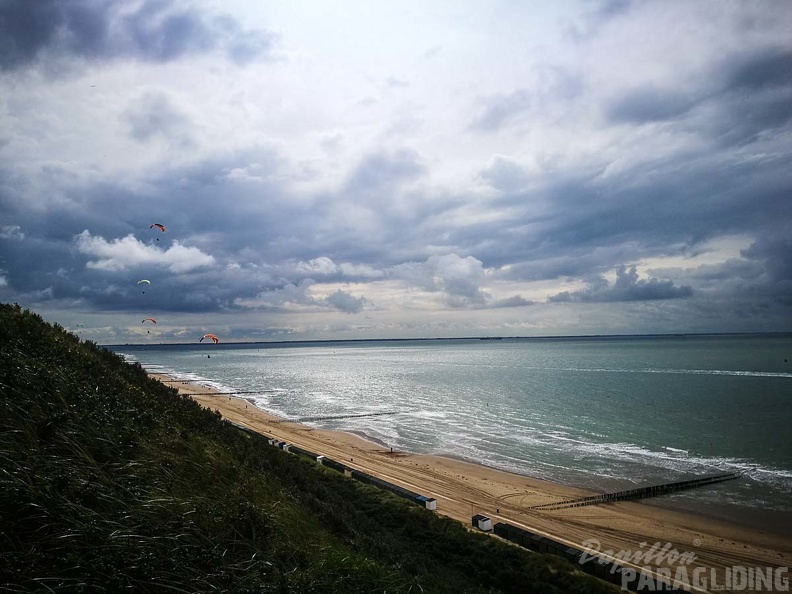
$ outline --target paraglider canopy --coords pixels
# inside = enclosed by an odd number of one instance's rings
[[[146,321],[150,321],[155,324],[158,322],[153,318],[151,317],[146,317],[148,318],[143,319],[141,323],[145,323]]]
[[[162,232],[165,232],[165,226],[161,224],[157,223],[154,223],[150,225],[150,229],[157,228]],[[155,240],[159,241],[159,237]]]
[[[206,333],[208,334],[203,335],[199,341],[200,342],[201,342],[205,339],[211,339],[214,344],[215,342],[215,344],[219,342],[219,340],[216,335],[210,333]]]
[[[146,284],[151,284],[151,281],[146,279],[142,279],[138,281],[137,284],[145,283]]]

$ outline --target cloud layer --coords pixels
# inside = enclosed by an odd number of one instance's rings
[[[356,2],[337,7],[175,0],[11,0],[0,5],[0,300],[20,302],[70,327],[82,319],[86,335],[99,341],[182,340],[208,323],[228,340],[320,338],[681,332],[792,331],[792,201],[792,8],[736,1],[683,3],[584,2],[527,9],[519,3],[503,3],[488,13],[478,3],[412,3],[397,7]],[[139,314],[159,314],[156,335],[140,335]],[[141,277],[153,281],[145,293],[135,284]],[[166,225],[165,234],[148,227],[155,221]]]
[[[107,60],[128,58],[157,63],[170,62],[190,55],[221,49],[235,62],[244,64],[268,52],[273,44],[273,36],[262,30],[244,30],[237,20],[227,15],[208,15],[189,4],[166,0],[145,0],[141,2],[127,2],[120,0],[74,0],[67,2],[56,0],[9,0],[0,7],[0,37],[3,50],[0,54],[0,68],[11,70],[55,60],[65,55],[90,60]]]

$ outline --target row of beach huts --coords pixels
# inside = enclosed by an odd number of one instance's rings
[[[533,533],[516,526],[502,522],[492,524],[491,518],[481,514],[476,514],[471,518],[473,527],[488,533],[492,533],[504,539],[536,553],[557,555],[565,558],[576,565],[583,571],[611,583],[617,584],[628,590],[638,592],[640,577],[635,571],[597,557],[593,557],[578,549],[558,542],[550,538]],[[277,439],[265,436],[243,425],[228,421],[233,426],[247,433],[267,439],[269,445],[290,453],[303,456],[356,480],[391,492],[429,510],[437,511],[437,499],[419,494],[341,463],[324,455],[318,454]],[[654,591],[673,592],[681,591],[661,582],[656,582],[653,587]]]
[[[303,456],[315,461],[320,464],[361,482],[387,490],[399,496],[412,501],[426,509],[434,511],[437,507],[436,499],[419,494],[369,474],[343,464],[324,455],[318,454],[297,446],[277,439],[264,436],[245,426],[229,421],[235,427],[250,434],[266,438],[270,446],[276,447],[284,451]]]
[[[360,482],[387,490],[401,497],[408,499],[429,510],[436,510],[436,499],[418,494],[409,490],[348,466],[330,458],[278,440],[274,438],[268,438],[269,444],[282,450],[307,457],[322,465],[333,469]]]

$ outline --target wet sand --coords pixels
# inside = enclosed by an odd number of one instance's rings
[[[725,583],[725,569],[735,567],[788,567],[792,558],[792,539],[782,535],[726,522],[693,513],[670,510],[642,502],[619,502],[551,511],[529,510],[528,506],[597,493],[511,473],[448,457],[401,452],[349,432],[316,429],[268,414],[243,398],[224,396],[204,386],[186,383],[167,376],[152,374],[156,378],[186,394],[207,408],[218,411],[224,418],[266,435],[328,457],[413,491],[437,499],[437,511],[470,525],[471,516],[478,513],[489,516],[494,524],[499,521],[507,522],[585,551],[585,541],[598,540],[602,550],[646,552],[656,543],[668,550],[695,554],[695,560],[685,567],[688,576],[698,567],[707,567],[707,584],[712,585],[710,570],[714,570],[718,585]],[[680,567],[666,556],[665,560],[624,564],[634,566],[670,567],[674,573]]]

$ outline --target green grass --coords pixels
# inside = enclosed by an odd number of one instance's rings
[[[14,305],[0,304],[0,323],[5,338],[0,345],[0,592],[213,592],[346,593],[613,592],[610,586],[584,575],[563,560],[528,553],[490,537],[468,531],[462,524],[273,448],[262,438],[242,433],[196,402],[149,378],[140,366],[127,364],[118,355],[75,336]]]

